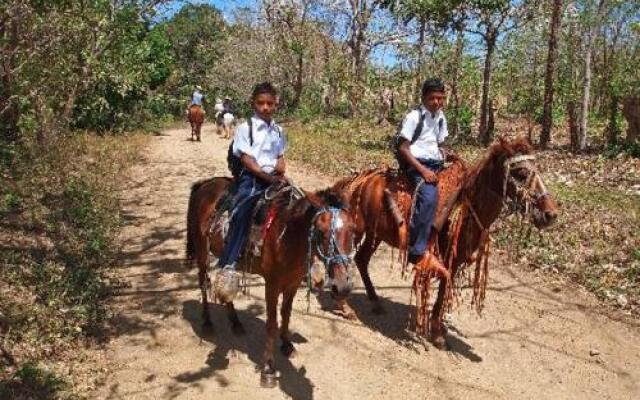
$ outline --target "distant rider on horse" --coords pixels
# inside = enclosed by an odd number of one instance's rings
[[[191,102],[186,114],[187,114],[187,120],[189,120],[191,109],[194,106],[202,108],[203,103],[204,99],[204,95],[202,93],[202,88],[200,85],[196,85],[195,88],[194,92],[192,93]],[[202,113],[204,114],[204,109],[202,109]]]
[[[253,116],[236,128],[234,140],[232,146],[233,157],[239,158],[241,169],[237,177],[237,191],[233,199],[234,203],[232,207],[228,231],[223,249],[218,261],[218,267],[223,269],[221,273],[215,275],[218,282],[214,282],[214,288],[219,288],[226,293],[237,293],[239,286],[239,274],[236,270],[236,264],[240,257],[248,236],[253,208],[260,197],[270,185],[281,182],[286,182],[284,153],[286,148],[286,140],[281,127],[273,121],[273,115],[276,110],[277,100],[277,92],[271,83],[267,82],[254,86],[251,101]]]

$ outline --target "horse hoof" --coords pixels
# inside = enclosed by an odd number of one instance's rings
[[[277,379],[275,371],[271,372],[267,372],[263,370],[261,373],[260,382],[261,387],[266,388],[275,388],[277,385]]]
[[[291,342],[284,342],[281,346],[280,348],[281,352],[285,357],[290,358],[290,359],[295,357],[297,353],[295,348]]]
[[[447,343],[445,338],[443,334],[442,336],[439,336],[432,338],[432,343],[436,349],[440,350],[446,350],[447,348]]]
[[[343,314],[344,318],[350,321],[354,321],[357,320],[357,316],[355,312],[352,310],[348,310],[350,311],[345,311]]]

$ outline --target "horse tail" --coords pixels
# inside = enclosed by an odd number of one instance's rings
[[[197,204],[198,200],[196,193],[203,185],[214,180],[212,178],[202,180],[198,181],[192,185],[188,204],[187,217],[187,229],[186,252],[185,265],[187,268],[191,268],[195,259],[195,236],[198,232]]]

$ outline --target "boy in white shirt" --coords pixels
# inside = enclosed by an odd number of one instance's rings
[[[400,141],[398,151],[400,165],[416,188],[415,208],[409,228],[409,240],[408,259],[410,263],[417,264],[422,260],[426,252],[438,201],[437,174],[443,167],[445,158],[443,150],[440,146],[448,135],[446,119],[442,109],[444,104],[445,90],[443,82],[439,79],[433,78],[425,81],[422,88],[422,103],[419,108],[410,112],[405,118],[399,133]]]
[[[286,167],[284,157],[286,146],[286,140],[281,127],[274,122],[272,117],[276,109],[277,93],[271,83],[265,82],[255,86],[252,95],[253,116],[247,121],[236,128],[235,137],[232,148],[233,154],[240,159],[242,169],[237,178],[237,188],[228,231],[224,246],[218,261],[218,267],[223,269],[222,274],[217,274],[217,278],[222,279],[225,292],[235,294],[239,286],[239,274],[235,271],[235,267],[247,239],[250,226],[251,213],[260,195],[272,184],[287,181],[284,175]]]

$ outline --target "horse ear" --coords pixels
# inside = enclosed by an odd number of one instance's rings
[[[499,146],[503,149],[503,153],[507,155],[507,157],[513,156],[515,153],[512,147],[510,142],[503,136],[502,135],[498,137]]]
[[[531,153],[533,149],[533,145],[531,141],[528,137],[523,136],[519,138],[512,143],[512,148],[515,154],[527,154]]]

